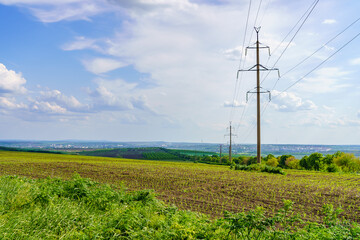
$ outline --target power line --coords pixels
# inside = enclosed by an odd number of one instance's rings
[[[357,34],[351,39],[343,45],[336,51],[316,66],[307,73],[302,77],[285,89],[281,92],[275,96],[274,95],[273,99],[279,96],[285,92],[304,79],[325,63],[344,48],[357,38],[359,37],[360,33],[360,32]],[[292,68],[285,73],[282,77],[286,74],[287,74],[307,60],[319,51],[325,46],[331,42],[339,36],[356,23],[360,20],[360,18],[358,18],[344,29],[328,41],[309,56],[307,57],[297,64]],[[248,129],[251,129],[244,139],[245,142],[247,138],[248,138],[253,131],[256,125],[254,120],[251,128]],[[267,108],[269,104],[268,102],[265,107],[263,109],[261,113],[263,115]],[[312,9],[313,11],[313,9],[316,5],[314,5]],[[275,84],[273,89],[272,90],[275,88],[276,84]],[[309,16],[311,12],[307,15]],[[279,77],[277,81],[280,79]],[[318,0],[316,3],[317,4]]]
[[[245,44],[245,43],[247,32],[248,25],[250,12],[251,8],[252,0],[250,0],[249,3],[247,18],[245,28],[244,34],[242,47],[240,59],[239,66],[238,70],[239,68],[240,70],[241,66],[243,55]],[[231,119],[233,117],[234,105],[235,99],[237,99],[237,88],[239,79],[237,76],[236,80],[232,105],[229,118]],[[239,88],[241,87],[241,83],[242,77],[241,75],[240,81]]]
[[[360,20],[360,18],[358,18],[349,25],[344,29],[320,47],[312,53],[312,54],[305,58],[289,70],[283,74],[282,74],[281,78],[282,78],[287,74],[292,71],[300,65],[316,54],[318,52],[330,43],[352,26]],[[274,85],[273,89],[275,87]]]
[[[258,18],[258,16],[262,3],[263,0],[260,0],[258,8],[255,19],[254,24],[253,28],[254,27],[256,27],[256,23]],[[252,30],[250,37],[248,45],[250,45],[251,40],[253,35],[253,31]]]
[[[276,67],[275,66],[284,54],[290,45],[305,23],[316,6],[318,4],[319,0],[315,0],[309,7],[301,17],[292,28],[288,33],[283,39],[279,45],[275,48],[274,52],[276,52],[276,51],[290,34],[296,27],[301,21],[304,17],[306,17],[305,18],[293,36],[288,44],[274,64],[272,68]],[[241,122],[245,112],[246,108],[247,107],[245,107],[242,113],[240,121]],[[261,82],[262,83],[263,83],[270,73],[269,71],[267,74]],[[270,1],[269,0],[267,7],[266,8],[270,7],[269,6]],[[269,103],[268,102],[265,108],[266,110],[266,108]],[[267,62],[268,62],[270,58],[269,57]],[[249,135],[251,133],[250,131]],[[239,125],[240,127],[240,122]]]
[[[238,72],[243,71],[256,71],[257,75],[256,80],[257,78],[255,91],[249,91],[245,94],[252,93],[256,93],[257,97],[257,162],[261,164],[261,123],[260,98],[260,94],[263,93],[268,93],[269,95],[269,100],[270,98],[270,91],[263,91],[260,85],[260,71],[270,71],[275,70],[280,71],[277,69],[269,69],[260,64],[260,57],[259,50],[262,49],[269,49],[269,47],[267,46],[260,46],[259,37],[259,35],[260,27],[256,28],[255,26],[256,36],[256,47],[248,47],[245,49],[256,49],[256,64],[252,67],[250,69],[244,70],[238,70]]]
[[[262,4],[263,0],[260,0],[256,15],[254,23],[254,26],[255,28],[256,24],[258,17]],[[244,108],[245,109],[243,109],[239,123],[236,129],[238,130],[240,126],[240,124],[245,113],[247,104]],[[265,14],[269,6],[270,0],[268,0],[268,3],[262,17],[261,21],[262,21]],[[236,98],[235,95],[233,101],[234,103],[235,99],[238,99],[240,91],[241,90],[239,90],[236,95]],[[252,30],[250,37],[248,46],[249,44],[250,46],[250,42],[252,38],[253,31]],[[241,72],[240,75],[240,85],[243,76],[243,72]],[[242,67],[240,66],[239,65],[239,69],[244,68],[245,62],[244,60]],[[243,48],[241,49],[244,49],[244,41],[243,44]],[[249,11],[248,13],[248,19],[249,17]],[[245,61],[246,59],[246,54],[245,56]],[[252,99],[253,98],[249,99],[252,100]],[[250,6],[249,9],[250,11]],[[245,42],[245,37],[244,40]],[[240,89],[240,86],[239,87]]]
[[[290,34],[296,27],[300,22],[306,15],[310,10],[315,3],[317,1],[315,0],[304,13],[299,19],[296,23],[286,35],[282,40],[276,47],[273,52],[274,53],[276,52],[286,39]],[[270,59],[269,57],[268,61]]]
[[[309,75],[321,66],[336,54],[339,52],[349,44],[357,38],[360,34],[360,32],[356,35],[346,43],[342,46],[336,51],[327,58],[324,60],[319,64],[302,77],[292,84],[287,88],[280,93],[273,98],[275,98],[283,93],[295,85]]]
[[[359,37],[360,33],[360,32],[351,39],[343,45],[336,51],[311,70],[302,77],[288,87],[284,90],[272,98],[273,99],[277,98],[279,96],[288,90],[302,80],[313,72],[321,66],[336,54],[342,50],[344,48],[358,37]],[[263,115],[267,108],[269,104],[268,102],[261,113]],[[253,131],[254,128],[254,126],[249,134]],[[360,19],[356,20],[357,21]]]
[[[267,11],[269,7],[270,3],[271,0],[268,0],[267,4],[264,11],[260,21],[259,24],[260,27],[262,23],[262,22]]]
[[[293,36],[283,51],[278,58],[275,63],[274,63],[272,68],[275,67],[275,66],[284,54],[294,39],[301,29],[302,27],[305,23],[315,8],[319,1],[320,0],[316,0],[311,4],[309,12],[309,8],[305,13],[295,25],[294,27],[296,26],[303,17],[308,12],[307,16],[305,18]],[[265,81],[269,74],[270,73],[268,73],[261,82],[262,83]],[[282,40],[284,41],[287,36]],[[292,32],[293,29],[288,33]]]

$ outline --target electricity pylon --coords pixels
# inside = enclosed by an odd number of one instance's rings
[[[229,134],[224,135],[226,136],[230,136],[229,152],[229,161],[231,164],[232,160],[232,136],[236,136],[236,134],[233,134],[232,131],[233,128],[231,124],[231,120],[230,122],[230,126],[226,129],[229,129]]]
[[[261,127],[260,120],[261,122],[260,115],[261,115],[260,108],[260,94],[263,93],[268,93],[269,95],[269,102],[271,99],[271,95],[270,91],[266,90],[261,91],[260,82],[260,71],[272,71],[274,70],[278,71],[278,74],[280,78],[279,68],[267,68],[260,64],[259,50],[267,48],[269,52],[269,56],[270,54],[270,48],[267,46],[260,46],[260,44],[262,45],[259,41],[259,32],[261,27],[254,27],[255,30],[257,35],[257,40],[255,44],[257,46],[253,47],[246,47],[245,52],[245,56],[247,53],[247,49],[256,49],[256,64],[252,67],[246,70],[238,70],[237,75],[239,75],[239,72],[244,71],[256,71],[257,73],[257,85],[255,89],[255,91],[248,91],[246,94],[246,98],[248,101],[248,94],[251,93],[256,93],[257,95],[257,163],[261,163]]]

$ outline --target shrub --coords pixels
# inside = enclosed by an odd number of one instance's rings
[[[322,154],[320,153],[312,153],[307,160],[309,166],[311,170],[315,170],[318,171],[326,169],[324,168],[326,167],[324,162],[323,161],[324,158]]]
[[[328,171],[326,172],[339,172],[340,170],[340,169],[337,165],[333,163],[333,164],[328,165],[326,170]]]
[[[285,171],[282,169],[278,167],[273,167],[265,165],[260,164],[244,165],[243,165],[238,164],[233,167],[230,167],[231,169],[234,168],[234,170],[252,171],[262,172],[266,172],[270,173],[286,175]]]
[[[279,166],[278,165],[279,163],[277,158],[273,157],[270,158],[269,157],[266,163],[266,165],[273,167]]]
[[[299,162],[300,167],[303,169],[309,170],[310,168],[308,164],[308,156],[304,156],[304,158],[303,156]]]
[[[247,161],[247,165],[257,164],[257,157],[250,157]]]
[[[299,160],[292,156],[292,157],[287,158],[285,162],[286,166],[291,169],[298,169],[302,168],[300,166],[300,160]]]
[[[261,172],[266,172],[270,173],[279,174],[286,175],[285,171],[283,169],[279,167],[275,167],[267,166],[265,165],[261,170]]]
[[[294,157],[291,155],[282,155],[281,157],[280,155],[279,161],[279,165],[284,168],[285,166],[286,168],[286,160],[289,158]]]
[[[342,153],[333,159],[333,161],[336,165],[341,167],[342,171],[347,172],[360,172],[360,159],[355,157],[354,154],[344,153]]]

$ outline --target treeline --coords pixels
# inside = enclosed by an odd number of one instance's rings
[[[293,155],[283,155],[276,157],[272,153],[261,159],[262,165],[273,167],[278,167],[284,169],[313,170],[315,171],[332,172],[360,173],[360,158],[354,156],[354,154],[341,152],[339,150],[337,153],[324,155],[320,153],[313,153],[309,156],[305,156],[300,159],[295,158]],[[257,156],[238,156],[233,158],[231,163],[228,156],[210,155],[203,156],[193,155],[194,156],[180,154],[181,158],[191,161],[201,163],[224,165],[235,165],[248,166],[257,164]],[[172,153],[176,155],[176,152]]]
[[[360,159],[354,156],[354,154],[346,153],[338,151],[337,153],[324,155],[320,153],[312,153],[311,155],[302,157],[301,159],[297,159],[291,155],[284,155],[276,157],[271,154],[262,159],[262,163],[269,166],[274,167],[279,167],[285,169],[312,170],[316,171],[331,172],[343,172],[356,173],[360,172]],[[242,157],[234,159],[234,163],[243,165],[247,165],[256,164],[256,157]]]
[[[320,153],[314,153],[308,156],[305,156],[300,159],[296,159],[293,155],[284,155],[277,157],[277,158],[270,154],[265,158],[264,157],[264,162],[268,165],[272,166],[276,166],[287,169],[297,169],[310,170],[330,172],[349,172],[353,173],[360,172],[360,159],[354,156],[354,154],[346,153],[338,151],[337,153],[324,155]]]
[[[7,151],[24,152],[29,152],[40,153],[44,153],[61,154],[65,154],[64,152],[54,151],[38,149],[19,148],[7,147],[0,146],[0,151]]]

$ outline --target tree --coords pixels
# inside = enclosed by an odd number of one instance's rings
[[[308,162],[308,156],[304,156],[300,161],[299,164],[301,167],[307,170],[311,169],[310,168]]]
[[[326,168],[326,164],[323,161],[324,157],[323,156],[321,153],[312,153],[309,157],[307,161],[310,168],[310,169],[318,171],[323,170]]]
[[[354,154],[344,153],[343,153],[337,157],[333,158],[335,159],[333,160],[336,165],[341,167],[342,170],[346,172],[359,172],[360,170],[360,159],[355,157]]]
[[[277,158],[273,157],[269,158],[266,162],[266,166],[267,165],[274,167],[278,166],[279,163]]]
[[[286,166],[291,169],[300,169],[300,165],[299,163],[300,161],[293,156],[289,157],[288,157],[285,162]]]
[[[250,157],[247,162],[247,165],[256,164],[257,164],[257,157]]]
[[[286,159],[294,156],[290,155],[282,155],[279,160],[279,165],[283,168],[287,167],[286,166]]]
[[[267,161],[271,158],[275,158],[276,157],[272,154],[269,154],[262,160]]]

